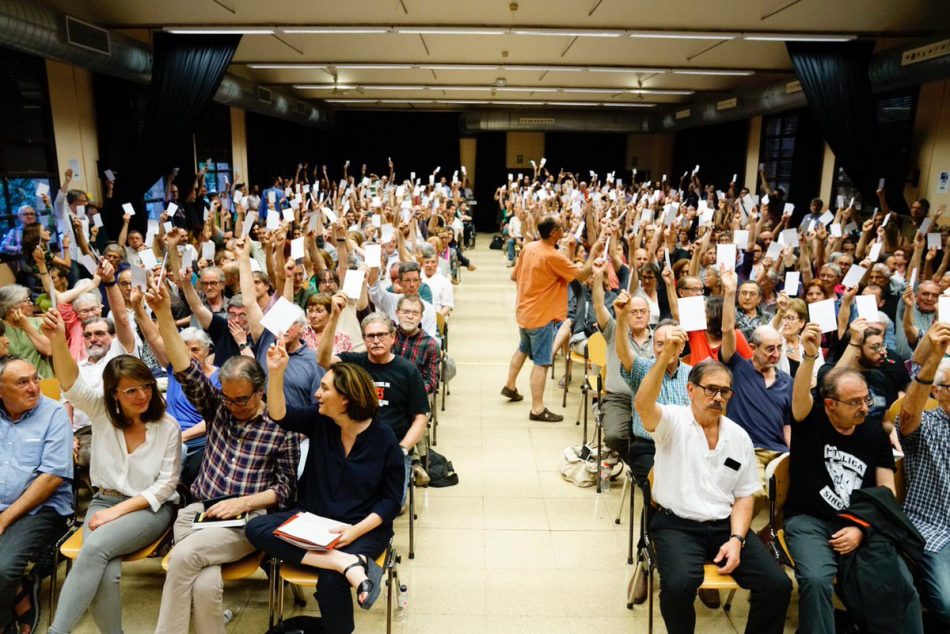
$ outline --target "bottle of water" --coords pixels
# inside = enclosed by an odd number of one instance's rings
[[[225,624],[229,623],[233,620],[234,616],[233,612],[229,609],[225,609],[223,615]]]
[[[397,599],[397,620],[400,622],[405,622],[408,604],[408,588],[406,584],[401,584],[398,586]]]
[[[610,487],[611,467],[608,461],[604,460],[601,465],[600,477],[601,493],[605,493],[609,491]]]

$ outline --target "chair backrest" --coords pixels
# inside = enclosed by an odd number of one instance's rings
[[[907,491],[907,486],[904,468],[904,458],[895,458],[895,489],[897,501],[903,506]]]
[[[768,490],[770,506],[770,524],[774,530],[781,528],[782,519],[782,509],[787,498],[790,478],[790,468],[789,453],[787,452],[772,460],[766,467],[765,474],[768,485]]]
[[[61,400],[61,386],[59,380],[56,378],[45,378],[40,380],[40,388],[43,395],[58,401]]]
[[[602,333],[598,332],[594,332],[587,340],[587,352],[590,363],[604,369],[607,362],[607,343]]]
[[[446,324],[444,315],[436,310],[437,330],[441,338],[445,338],[445,326]]]

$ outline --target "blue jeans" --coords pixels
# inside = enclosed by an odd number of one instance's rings
[[[950,625],[950,543],[937,552],[925,551],[921,565],[922,578],[925,595],[923,599],[925,604],[942,623]]]
[[[403,496],[401,501],[401,505],[405,505],[407,499],[409,483],[409,480],[412,475],[412,471],[411,460],[412,462],[411,454],[404,456],[405,475],[404,484],[404,489]]]
[[[516,240],[510,237],[506,242],[507,252],[509,261],[515,261],[515,250]]]
[[[534,365],[548,367],[552,365],[554,352],[553,347],[555,337],[560,324],[555,320],[539,328],[519,328],[520,337],[519,350],[533,360]]]

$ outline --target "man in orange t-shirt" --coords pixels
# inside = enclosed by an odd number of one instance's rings
[[[553,342],[560,322],[566,320],[568,303],[568,284],[573,280],[584,281],[591,275],[593,258],[604,248],[599,241],[593,245],[588,259],[583,267],[574,263],[563,253],[557,250],[557,243],[564,235],[564,227],[558,215],[548,215],[537,224],[540,240],[527,244],[523,249],[510,279],[517,283],[517,300],[516,317],[520,333],[520,343],[511,360],[507,382],[500,393],[514,402],[524,398],[517,390],[516,381],[525,360],[530,357],[534,365],[531,372],[530,383],[532,402],[529,420],[558,423],[564,416],[550,412],[544,405],[543,396],[546,377],[553,360]]]

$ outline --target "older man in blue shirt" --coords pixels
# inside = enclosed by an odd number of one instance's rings
[[[41,395],[37,370],[30,362],[16,357],[0,359],[0,633],[10,631],[15,622],[35,632],[38,610],[32,584],[23,578],[24,569],[40,550],[61,534],[72,511],[71,480],[73,476],[72,429],[65,410],[59,403]]]

